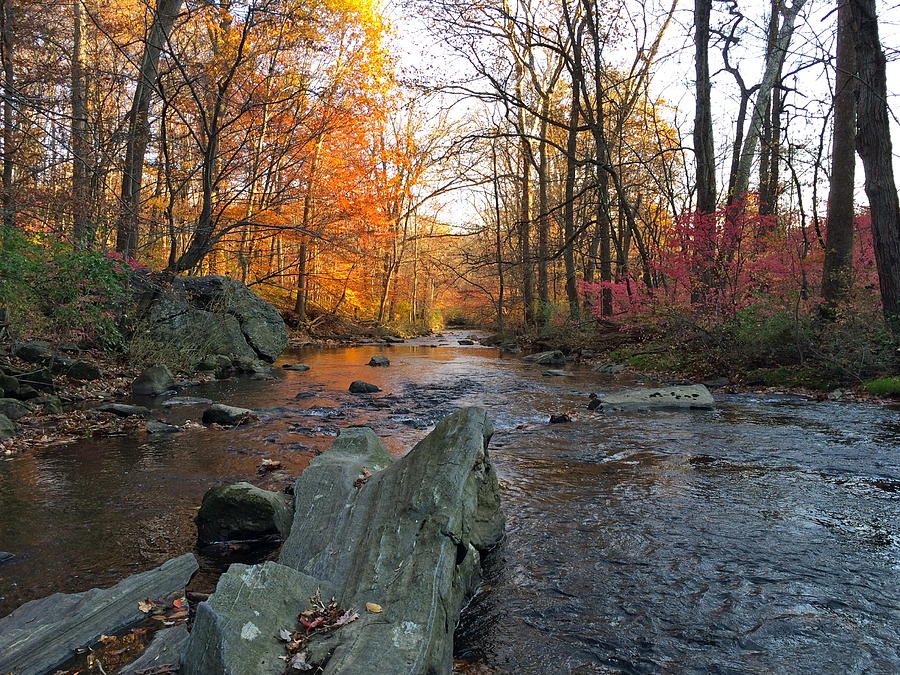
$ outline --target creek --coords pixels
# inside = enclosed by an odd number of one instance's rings
[[[584,409],[589,395],[650,383],[628,376],[607,376],[574,367],[575,378],[542,377],[543,368],[487,347],[458,345],[468,332],[451,331],[397,345],[307,349],[286,353],[278,363],[307,363],[309,372],[280,372],[277,381],[227,380],[192,388],[184,394],[259,410],[260,422],[236,429],[190,429],[179,433],[96,438],[38,449],[0,461],[0,549],[17,555],[0,566],[0,617],[34,597],[107,585],[194,548],[196,510],[205,491],[216,482],[255,479],[262,459],[278,460],[295,475],[348,424],[371,425],[394,454],[406,452],[440,418],[467,404],[485,406],[497,429],[490,449],[501,480],[508,538],[488,559],[485,587],[465,611],[456,639],[457,656],[510,673],[729,672],[900,672],[900,411],[886,406],[812,400],[785,394],[717,394],[718,410],[594,413]],[[164,421],[198,420],[204,406],[156,407],[153,412]],[[224,561],[205,559],[199,585],[211,587]],[[378,384],[382,394],[356,396],[346,389],[357,378]],[[390,357],[390,368],[365,366],[374,353]],[[571,423],[547,424],[550,413],[573,413]]]

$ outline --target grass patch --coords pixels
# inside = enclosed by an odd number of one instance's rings
[[[864,383],[863,387],[866,392],[875,396],[896,397],[900,397],[900,376],[891,376],[868,381]]]

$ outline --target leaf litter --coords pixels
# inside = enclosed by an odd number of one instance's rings
[[[311,608],[300,613],[297,617],[298,626],[295,630],[281,629],[277,636],[285,645],[288,655],[281,658],[287,661],[291,669],[302,672],[309,671],[315,667],[307,661],[309,655],[307,647],[314,638],[325,635],[351,623],[360,618],[360,614],[352,609],[340,609],[336,600],[332,598],[326,603],[322,599],[318,590],[310,599]]]

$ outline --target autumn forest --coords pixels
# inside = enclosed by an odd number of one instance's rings
[[[856,340],[871,358],[857,374],[882,366],[891,322],[900,316],[900,219],[892,167],[889,50],[881,41],[876,0],[667,1],[542,0],[530,2],[440,0],[383,7],[368,0],[79,1],[54,6],[39,0],[2,0],[2,203],[6,247],[61,247],[172,274],[225,274],[239,279],[292,315],[298,326],[333,313],[384,324],[429,327],[454,316],[501,330],[601,332],[633,329],[718,336],[719,345],[755,331],[821,343],[822,325]]]

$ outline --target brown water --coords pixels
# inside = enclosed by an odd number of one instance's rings
[[[254,478],[261,459],[269,456],[297,473],[345,424],[371,424],[396,454],[406,451],[437,420],[463,405],[486,406],[497,428],[491,448],[502,482],[509,536],[489,561],[489,588],[471,603],[457,636],[457,655],[513,673],[673,672],[900,673],[900,412],[878,406],[809,401],[789,396],[720,396],[718,411],[596,414],[581,410],[572,424],[547,425],[549,414],[583,407],[589,394],[635,385],[632,381],[579,371],[576,378],[543,378],[542,369],[487,348],[458,346],[462,333],[446,333],[444,339],[427,338],[396,346],[305,350],[282,359],[312,365],[307,373],[284,372],[277,382],[236,380],[201,386],[185,393],[260,410],[261,422],[236,430],[193,430],[173,435],[108,438],[43,449],[0,462],[0,548],[18,556],[0,567],[0,616],[33,597],[108,584],[193,548],[195,510],[205,490],[214,482]],[[162,420],[198,419],[202,406],[157,409]],[[353,396],[345,390],[354,378],[377,383],[385,392],[372,396]],[[393,365],[383,370],[364,366],[373,353],[386,353]]]

